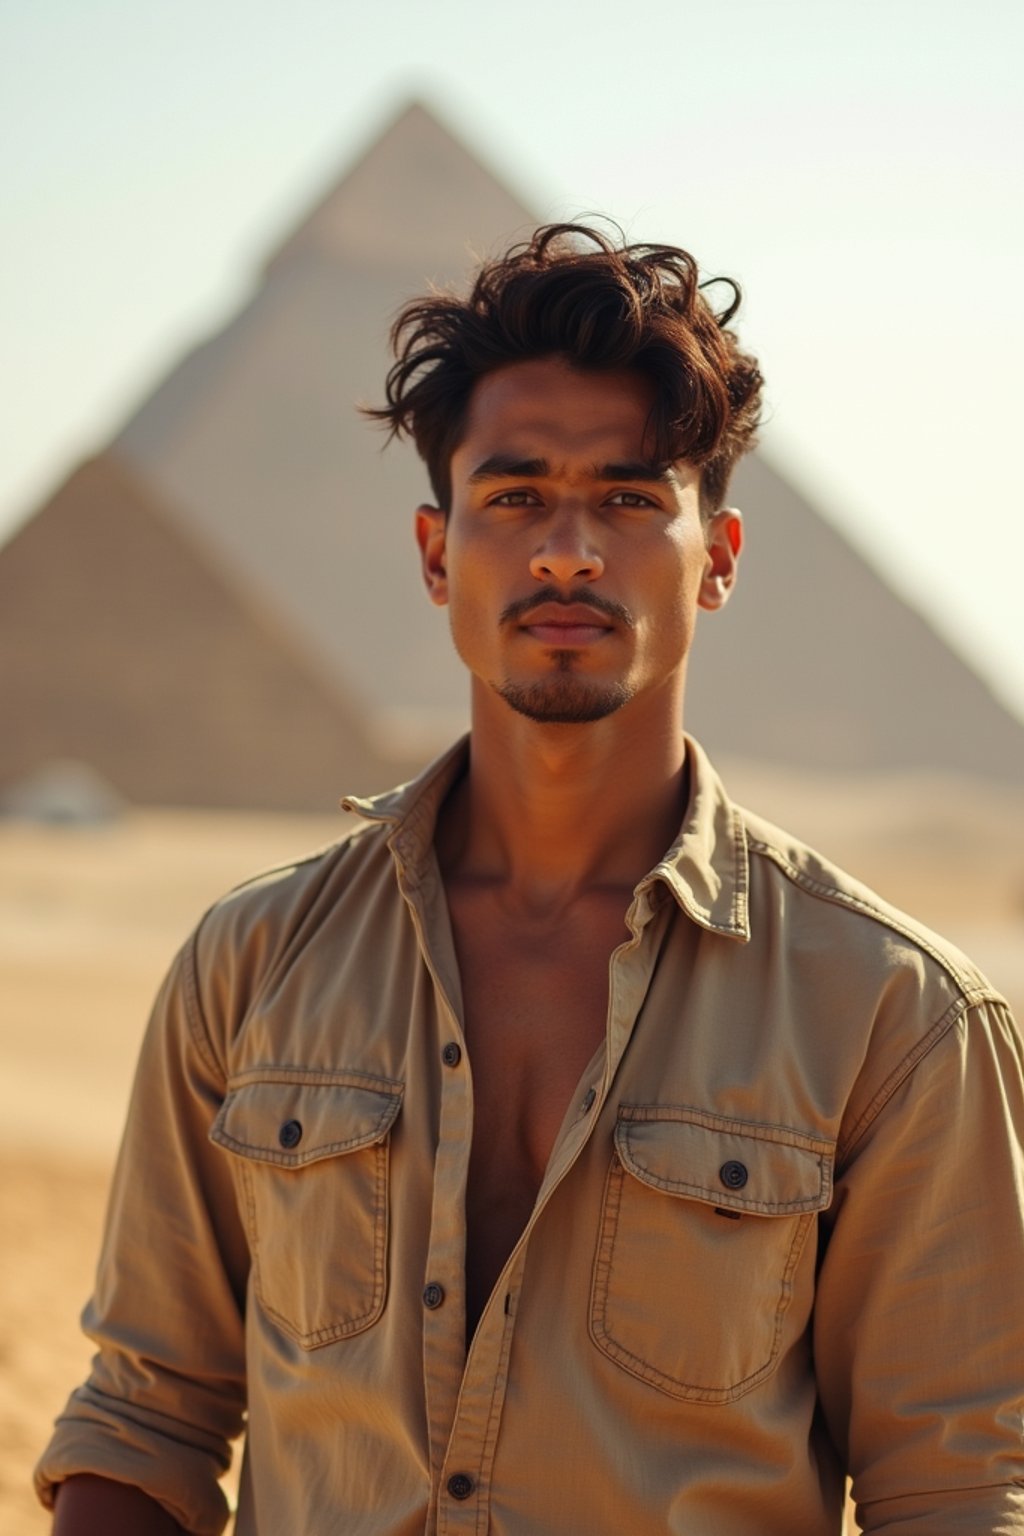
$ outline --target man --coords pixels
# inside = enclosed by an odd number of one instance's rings
[[[555,226],[481,272],[469,299],[429,296],[400,317],[383,421],[414,436],[435,490],[415,523],[425,583],[471,676],[472,734],[411,786],[353,806],[366,826],[327,851],[251,882],[214,907],[179,957],[161,994],[143,1052],[88,1328],[100,1347],[90,1380],[72,1398],[37,1474],[60,1533],[219,1531],[226,1511],[215,1481],[248,1412],[237,1532],[245,1536],[677,1532],[692,1536],[820,1536],[841,1529],[844,1477],[851,1475],[864,1528],[910,1536],[1024,1532],[1024,1187],[1022,1049],[1004,1003],[964,958],[786,835],[735,807],[682,723],[686,665],[698,612],[722,608],[736,579],[742,522],[724,503],[730,470],[756,431],[761,377],[704,296],[685,251],[615,245],[595,230]]]

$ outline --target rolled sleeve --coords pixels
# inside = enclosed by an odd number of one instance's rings
[[[879,1107],[844,1155],[819,1280],[815,1313],[815,1357],[820,1393],[830,1431],[850,1472],[860,1521],[865,1532],[898,1531],[901,1536],[1024,1534],[1024,1155],[1024,1081],[1020,1038],[1004,1004],[988,997],[939,1022],[927,1053],[879,1093]]]
[[[127,1125],[114,1176],[94,1294],[83,1313],[83,1327],[98,1349],[88,1381],[73,1393],[35,1470],[36,1489],[44,1505],[52,1508],[55,1485],[73,1474],[87,1472],[141,1488],[196,1536],[215,1536],[225,1526],[229,1507],[218,1481],[230,1462],[230,1440],[240,1432],[244,1415],[244,1315],[248,1252],[231,1177],[222,1153],[209,1141],[209,1126],[223,1098],[223,1072],[199,1006],[193,939],[176,960],[159,995],[142,1048]]]

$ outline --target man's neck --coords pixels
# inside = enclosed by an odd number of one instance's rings
[[[632,888],[668,848],[678,832],[685,801],[685,746],[679,709],[651,721],[629,706],[605,720],[583,725],[544,725],[514,714],[502,699],[474,699],[469,772],[448,798],[438,829],[438,854],[444,877],[501,886],[514,906],[537,913],[558,911],[583,892],[598,887]]]

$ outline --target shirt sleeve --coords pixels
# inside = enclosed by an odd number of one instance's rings
[[[98,1348],[88,1380],[71,1395],[34,1475],[42,1504],[52,1508],[55,1485],[75,1473],[88,1472],[141,1488],[196,1536],[215,1536],[225,1526],[229,1508],[218,1480],[230,1462],[229,1442],[242,1428],[244,1409],[244,1302],[249,1255],[226,1160],[208,1138],[209,1127],[223,1097],[223,1075],[199,1009],[194,939],[178,956],[158,997],[140,1056],[124,1138],[115,1171],[94,1294],[83,1313],[83,1327]]]
[[[841,1155],[830,1225],[823,1246],[816,1305],[814,1350],[819,1392],[831,1435],[848,1466],[862,1530],[912,1536],[1021,1536],[1024,1531],[1024,1071],[1020,1036],[1003,1002],[987,996],[932,1033],[932,1044],[913,1065],[906,1064],[878,1091],[873,1116]]]

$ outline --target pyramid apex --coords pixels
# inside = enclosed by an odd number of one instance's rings
[[[421,270],[423,275],[445,280],[457,279],[479,256],[466,242],[510,240],[536,225],[536,216],[435,112],[420,99],[412,97],[395,114],[267,262],[267,271],[272,274],[301,256],[315,255],[337,263],[379,270]]]

